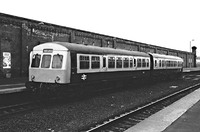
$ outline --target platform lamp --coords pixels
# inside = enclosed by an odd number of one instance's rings
[[[192,62],[192,58],[190,53],[189,58],[189,66],[191,69]],[[191,44],[193,40],[194,42],[194,40],[193,38],[190,42],[190,45],[189,50],[191,54],[191,48],[192,50]]]

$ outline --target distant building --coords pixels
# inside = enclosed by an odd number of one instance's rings
[[[197,67],[200,67],[200,56],[196,58],[196,61]]]

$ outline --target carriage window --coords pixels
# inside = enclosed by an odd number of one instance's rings
[[[133,66],[133,60],[134,59],[130,58],[130,68],[134,67]]]
[[[109,57],[108,60],[108,68],[115,68],[115,57]]]
[[[171,61],[168,61],[168,67],[172,66],[171,65]]]
[[[106,67],[106,57],[103,57],[103,67]]]
[[[144,59],[142,59],[142,67],[146,67],[146,60]]]
[[[61,68],[62,67],[63,55],[60,55],[58,54],[53,56],[52,68]]]
[[[89,56],[80,56],[79,60],[80,58],[80,69],[89,69],[90,63]]]
[[[149,59],[146,59],[147,67],[149,67]]]
[[[42,55],[36,54],[34,55],[33,55],[31,67],[34,67],[38,68],[40,64],[41,56]]]
[[[141,67],[141,66],[142,62],[141,64],[141,59],[137,59],[137,67]]]
[[[100,68],[100,57],[96,56],[92,56],[91,60],[92,66],[91,64],[92,69],[96,69]]]
[[[116,62],[116,67],[118,68],[122,68],[122,58],[121,57],[117,57]]]
[[[162,60],[162,67],[165,67],[165,62],[166,61]]]
[[[159,62],[159,67],[162,67],[162,64],[160,59]]]
[[[134,57],[134,67],[136,67],[136,59]]]
[[[174,67],[177,67],[177,61],[174,62]]]
[[[128,68],[129,66],[129,58],[124,58],[123,62],[123,66],[124,68]]]
[[[170,61],[166,61],[167,68],[168,67],[170,67]]]
[[[170,67],[173,67],[174,63],[173,65],[173,61],[170,61]]]
[[[171,67],[171,61],[169,61],[169,67]]]
[[[178,61],[178,67],[182,67],[182,62],[180,61]]]
[[[154,64],[156,68],[157,66],[157,60],[153,61],[156,63]]]
[[[41,68],[49,68],[50,66],[51,59],[51,55],[43,55],[42,60]]]

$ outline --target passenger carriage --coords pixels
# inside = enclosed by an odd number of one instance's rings
[[[159,79],[157,78],[164,79],[176,79],[176,78],[181,76],[183,65],[183,59],[179,57],[175,56],[159,54],[153,53],[149,53],[151,57],[151,67],[153,71],[152,70],[151,75],[152,79]]]
[[[125,84],[133,84],[133,82],[144,81],[150,80],[152,77],[158,77],[163,74],[170,73],[170,74],[175,73],[181,72],[182,65],[182,59],[178,57],[148,53],[141,52],[135,51],[129,51],[120,49],[116,49],[104,47],[90,46],[65,42],[49,42],[34,47],[32,52],[30,54],[29,80],[26,84],[27,88],[40,93],[42,92],[45,93],[48,91],[55,91],[63,89],[65,90],[78,88],[79,90],[103,88],[123,86]]]
[[[110,83],[118,85],[124,82],[133,81],[140,78],[141,79],[149,78],[150,74],[150,56],[146,53],[134,51],[130,51],[119,49],[108,48],[104,47],[88,46],[78,44],[74,44],[65,42],[52,42],[39,45],[33,48],[33,50],[30,55],[29,78],[29,82],[27,82],[27,87],[33,89],[37,89],[37,87],[43,87],[47,84],[59,84],[68,88],[73,86],[83,85],[87,86],[91,85],[96,86],[101,86],[105,85],[105,88]]]

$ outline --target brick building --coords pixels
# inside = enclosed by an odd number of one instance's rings
[[[11,77],[23,77],[28,75],[29,55],[30,51],[32,50],[34,46],[44,42],[55,41],[62,41],[75,43],[80,44],[84,44],[97,46],[104,47],[109,47],[118,49],[134,50],[144,52],[151,52],[155,53],[172,55],[182,57],[184,60],[184,67],[189,67],[191,61],[191,66],[195,66],[194,61],[195,63],[195,52],[192,53],[166,48],[143,43],[110,36],[94,33],[62,26],[52,24],[24,18],[13,16],[6,14],[0,13],[0,78]]]

